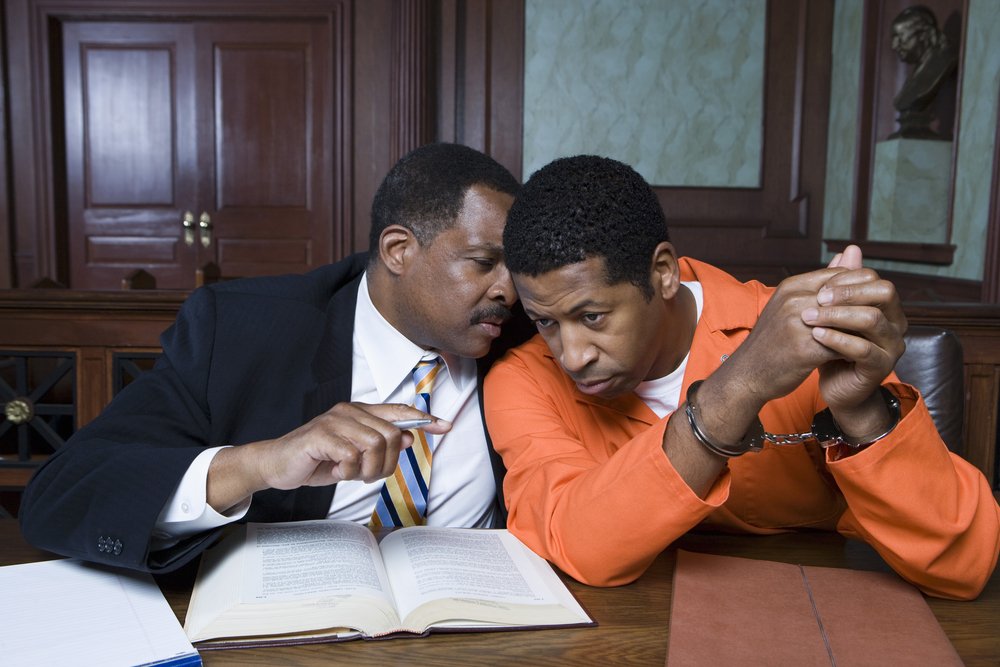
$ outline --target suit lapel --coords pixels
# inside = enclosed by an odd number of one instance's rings
[[[327,307],[323,334],[313,359],[312,368],[316,384],[303,398],[303,423],[310,421],[336,404],[350,400],[352,386],[353,328],[358,289],[363,272],[334,294]],[[328,515],[336,485],[320,487],[301,487],[294,492],[292,520],[324,518]]]
[[[305,395],[303,418],[308,421],[329,409],[337,402],[350,401],[353,347],[352,343],[357,294],[361,276],[359,276],[333,296],[327,307],[323,334],[313,359],[312,368],[316,385]]]

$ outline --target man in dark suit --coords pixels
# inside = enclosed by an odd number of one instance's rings
[[[502,229],[518,183],[506,169],[478,151],[454,144],[434,144],[414,150],[397,163],[383,181],[373,203],[369,255],[355,255],[305,274],[228,281],[194,291],[162,338],[163,353],[155,367],[124,389],[97,419],[83,428],[37,472],[24,493],[20,515],[23,534],[35,546],[68,556],[140,570],[168,571],[188,562],[212,542],[222,526],[235,521],[287,521],[330,517],[368,523],[384,483],[415,436],[390,422],[428,416],[413,406],[414,389],[409,374],[417,361],[433,357],[440,366],[429,410],[436,420],[423,429],[434,439],[433,480],[426,498],[426,524],[487,527],[504,524],[503,503],[498,501],[501,469],[482,425],[480,381],[490,360],[510,345],[495,342],[517,301],[502,255]],[[510,322],[502,331],[514,343],[522,336]]]

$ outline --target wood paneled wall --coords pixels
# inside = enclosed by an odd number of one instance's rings
[[[138,21],[147,24],[215,20],[219,17],[293,26],[297,20],[326,25],[334,57],[322,79],[335,88],[323,113],[325,137],[320,148],[332,154],[326,174],[332,206],[328,233],[318,235],[325,255],[336,259],[368,246],[370,202],[383,176],[400,156],[429,140],[452,141],[483,149],[519,175],[521,158],[521,94],[523,71],[523,3],[518,0],[287,0],[207,0],[195,4],[184,0],[9,0],[2,5],[5,40],[0,63],[6,65],[0,91],[9,102],[9,117],[0,104],[0,139],[11,137],[10,152],[0,151],[0,177],[7,169],[14,189],[6,191],[7,178],[0,178],[0,287],[29,287],[44,278],[71,287],[70,253],[70,194],[83,186],[67,167],[61,33],[64,26],[89,21]],[[122,272],[151,266],[122,266]]]

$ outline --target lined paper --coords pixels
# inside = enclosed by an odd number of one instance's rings
[[[0,567],[0,656],[5,664],[46,667],[59,664],[115,666],[157,665],[200,665],[201,661],[155,582],[149,574],[118,571],[87,564],[74,558]]]

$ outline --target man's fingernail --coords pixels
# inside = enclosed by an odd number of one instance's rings
[[[827,288],[822,288],[818,293],[817,297],[817,301],[822,305],[826,305],[830,304],[833,300],[833,291]]]
[[[809,322],[815,321],[818,317],[818,309],[814,308],[809,308],[803,311],[802,316],[804,321]]]

